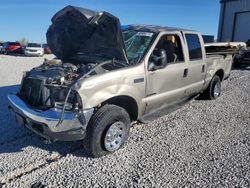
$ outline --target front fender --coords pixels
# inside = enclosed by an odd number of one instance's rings
[[[84,109],[85,108],[92,108],[97,106],[107,100],[117,96],[127,96],[132,98],[136,101],[138,108],[138,115],[140,115],[144,112],[145,108],[145,101],[144,103],[142,99],[145,97],[145,82],[135,83],[134,82],[134,78],[124,77],[122,78],[116,78],[109,80],[96,82],[91,84],[83,84],[78,90],[78,92],[81,97]],[[136,79],[138,76],[137,74]]]

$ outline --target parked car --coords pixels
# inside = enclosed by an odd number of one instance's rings
[[[250,47],[250,38],[246,43],[247,47]]]
[[[246,43],[246,47],[241,49],[239,52],[239,53],[236,57],[235,55],[234,62],[234,67],[236,67],[236,68],[241,66],[243,64],[250,64],[250,38]]]
[[[28,43],[26,47],[24,49],[24,54],[27,56],[43,56],[44,54],[44,50],[41,44],[37,43]]]
[[[106,12],[97,12],[72,6],[68,6],[57,13],[52,19],[52,23],[47,32],[47,41],[53,53],[61,60],[61,64],[55,64],[51,61],[46,61],[41,65],[32,69],[24,74],[20,91],[16,94],[8,95],[11,109],[20,125],[24,125],[42,137],[51,141],[60,140],[83,140],[86,151],[93,157],[99,157],[113,152],[122,147],[128,137],[131,122],[139,120],[144,121],[151,119],[164,110],[171,111],[200,95],[207,99],[217,99],[221,94],[221,82],[229,76],[232,63],[232,55],[220,55],[214,54],[206,55],[203,39],[199,32],[189,30],[149,25],[130,25],[121,30],[119,19]]]
[[[16,42],[5,42],[4,44],[3,42],[2,49],[3,50],[1,50],[3,54],[14,54],[12,53],[18,54],[22,54],[22,47],[20,43]]]
[[[3,43],[0,43],[0,55],[2,52],[2,47]]]
[[[43,44],[44,52],[44,54],[51,54],[51,50],[47,44]]]

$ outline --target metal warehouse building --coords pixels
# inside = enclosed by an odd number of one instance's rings
[[[250,40],[250,0],[221,0],[220,3],[221,3],[220,18],[218,33],[218,41],[229,41],[246,42],[249,38]]]

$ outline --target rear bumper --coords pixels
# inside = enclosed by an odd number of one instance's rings
[[[87,125],[93,113],[93,108],[89,109],[82,111],[84,112],[67,111],[63,114],[60,110],[54,108],[46,111],[38,111],[31,108],[24,103],[18,96],[12,94],[8,96],[8,98],[10,104],[10,108],[14,115],[19,125],[25,125],[26,127],[44,138],[51,140],[59,140],[63,141],[80,140],[84,138],[86,130]],[[63,120],[60,122],[61,118]]]

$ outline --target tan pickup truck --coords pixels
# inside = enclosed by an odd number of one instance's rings
[[[168,112],[198,96],[208,99],[215,99],[221,95],[221,82],[229,76],[232,64],[232,55],[215,55],[211,54],[207,57],[202,38],[199,32],[181,29],[148,25],[135,25],[121,26],[118,18],[106,12],[99,12],[71,6],[67,6],[53,16],[52,23],[47,32],[47,41],[53,53],[57,56],[58,60],[46,61],[40,66],[34,68],[24,74],[20,90],[17,94],[10,94],[8,98],[10,102],[10,109],[14,113],[18,123],[24,125],[39,135],[49,140],[83,140],[86,151],[93,157],[98,157],[118,150],[128,138],[131,121],[145,121],[163,112]]]

